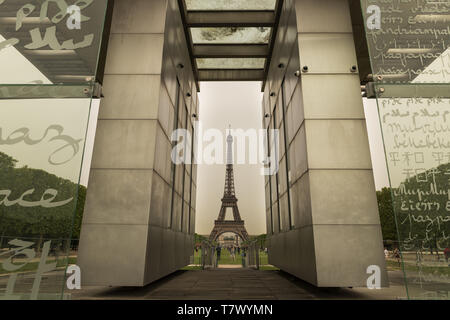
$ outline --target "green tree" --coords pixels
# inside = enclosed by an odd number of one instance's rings
[[[391,189],[386,187],[379,191],[376,192],[377,196],[379,212],[382,231],[383,236],[383,240],[387,240],[396,241],[397,239],[397,233],[395,221],[394,212],[392,201]]]
[[[25,200],[35,202],[40,201],[47,190],[52,189],[57,190],[57,195],[53,202],[74,199],[62,207],[46,208],[40,206],[32,207],[26,207],[15,204],[11,206],[0,205],[0,228],[1,246],[4,238],[9,239],[17,237],[35,239],[37,249],[45,239],[53,239],[51,243],[57,243],[56,239],[64,240],[69,238],[71,234],[74,239],[79,237],[86,193],[86,188],[77,184],[42,170],[25,167],[16,168],[17,160],[4,153],[0,152],[0,190],[8,190],[10,194],[6,197],[11,200],[19,199],[25,192],[34,191],[25,196]],[[0,201],[4,200],[6,196],[0,196]],[[46,194],[45,198],[50,197]]]
[[[73,225],[73,229],[72,238],[75,239],[79,239],[80,235],[82,220],[83,215],[87,188],[81,185],[79,187],[78,194],[78,198],[76,210]]]
[[[267,234],[262,234],[256,237],[256,238],[258,242],[259,247],[261,248],[265,248],[267,246],[266,243],[267,238]]]
[[[195,243],[200,243],[205,240],[206,240],[208,239],[204,236],[200,235],[196,233],[194,235]]]
[[[18,161],[4,153],[0,152],[0,170],[4,171],[5,170],[9,170],[15,168],[17,162]]]

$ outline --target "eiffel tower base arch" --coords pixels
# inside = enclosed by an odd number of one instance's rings
[[[219,236],[220,235],[227,232],[234,233],[241,237],[242,241],[246,241],[250,238],[249,237],[244,225],[244,220],[240,221],[224,220],[225,221],[216,220],[215,223],[214,227],[210,235],[209,240],[211,241],[215,241]]]

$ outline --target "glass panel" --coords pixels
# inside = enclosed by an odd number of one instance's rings
[[[399,2],[394,5],[383,0],[363,0],[362,4],[371,61],[376,83],[375,89],[391,188],[383,189],[380,193],[390,193],[392,198],[393,218],[384,228],[397,231],[384,239],[390,254],[386,254],[387,265],[403,271],[408,299],[450,299],[450,276],[449,272],[450,246],[450,60],[449,50],[450,40],[447,30],[450,8],[447,3],[419,0],[412,2]],[[389,215],[388,209],[380,215]]]
[[[408,92],[403,85],[380,85],[376,88],[384,88],[384,94],[377,99],[390,180],[394,211],[397,222],[398,240],[403,259],[403,266],[409,298],[450,298],[450,276],[448,272],[450,253],[450,145],[450,87],[442,88],[447,92],[446,96],[423,95],[399,97],[399,93]],[[424,93],[421,85],[415,90]]]
[[[73,0],[45,1],[31,0],[27,1],[0,1],[0,41],[0,84],[42,84],[73,83],[90,81],[95,77],[106,9],[107,0],[97,0],[77,1]]]
[[[264,69],[265,62],[265,58],[198,58],[197,61],[197,65],[199,69]]]
[[[369,50],[375,81],[395,83],[450,83],[450,40],[448,26],[450,20],[449,15],[450,9],[449,2],[421,0],[400,3],[393,5],[391,1],[371,0],[362,0],[362,7],[366,17],[366,31]]]
[[[87,189],[79,184],[91,98],[82,99],[16,99],[0,100],[0,286],[1,290],[0,299],[61,299],[64,286],[65,269],[68,263],[74,263],[77,258],[70,256],[71,237],[73,232],[79,235],[79,230],[73,230],[74,212],[81,222],[82,202],[77,206],[77,199],[83,199]]]
[[[186,5],[188,10],[274,10],[275,8],[276,0],[186,0]]]
[[[271,35],[271,28],[265,27],[220,27],[216,28],[190,28],[194,45],[195,44],[224,44],[247,43],[253,44],[256,43],[268,43]]]
[[[106,9],[107,0],[0,1],[0,299],[60,299],[69,297],[69,291],[65,292],[66,266],[76,263],[76,250],[80,229],[86,192],[87,174],[81,174],[93,93]]]

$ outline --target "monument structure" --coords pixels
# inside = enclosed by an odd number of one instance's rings
[[[274,174],[265,176],[265,206],[269,263],[317,287],[367,287],[370,270],[379,270],[381,287],[388,284],[381,226],[362,96],[376,100],[388,169],[399,250],[409,256],[433,246],[444,252],[450,236],[449,204],[450,144],[448,136],[450,104],[450,44],[447,30],[450,8],[445,1],[327,0],[221,1],[197,0],[130,0],[58,1],[79,4],[83,18],[79,29],[72,24],[75,16],[44,1],[32,1],[32,7],[21,1],[0,1],[0,79],[0,131],[0,198],[2,249],[0,267],[9,272],[8,280],[0,285],[0,296],[40,299],[62,298],[66,270],[45,262],[52,247],[60,246],[60,256],[68,255],[77,212],[79,195],[87,192],[80,232],[77,264],[82,271],[82,286],[144,286],[189,265],[195,242],[197,183],[197,164],[175,164],[170,160],[174,144],[170,137],[175,130],[184,129],[191,133],[193,147],[200,144],[195,123],[202,118],[199,105],[200,84],[205,81],[260,81],[263,94],[262,110],[258,114],[266,131],[279,130],[279,158],[265,166]],[[233,179],[232,163],[227,164],[227,177],[221,211],[213,232],[237,232],[243,239],[247,235],[238,211]],[[404,269],[408,298],[448,298],[448,275],[442,277],[438,287],[428,276]],[[43,263],[37,271],[33,293],[22,268],[39,258]],[[85,138],[91,129],[96,129],[91,165],[82,161],[89,148]],[[25,249],[32,258],[22,265],[10,265],[11,257]],[[79,186],[81,167],[90,168],[88,191]],[[225,209],[233,208],[234,221],[225,221]],[[271,158],[272,145],[266,144],[264,158]],[[425,226],[422,216],[438,222]],[[59,278],[42,276],[48,269]],[[448,267],[445,261],[439,261],[442,270]]]
[[[222,203],[218,218],[215,222],[214,227],[209,238],[210,241],[215,241],[219,235],[228,232],[232,232],[240,236],[243,241],[248,240],[248,234],[245,228],[244,222],[241,218],[237,204],[238,199],[236,197],[234,184],[233,161],[233,156],[232,152],[233,148],[233,138],[231,132],[227,137],[227,150],[226,171],[224,191],[224,197],[221,199]],[[233,212],[233,220],[225,220],[227,208],[231,208]]]

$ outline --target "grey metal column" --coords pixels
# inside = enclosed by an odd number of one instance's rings
[[[177,76],[183,79],[181,92],[191,91],[193,97],[186,100],[189,112],[197,111],[196,92],[192,92],[193,82],[188,59],[176,55],[187,53],[187,48],[182,46],[180,39],[173,39],[173,30],[181,27],[181,18],[173,15],[179,11],[175,0],[148,1],[144,0],[116,0],[115,4],[104,79],[104,98],[101,104],[84,216],[82,226],[78,260],[82,273],[82,284],[87,285],[142,286],[168,274],[189,263],[189,257],[193,251],[193,229],[187,234],[188,227],[183,224],[181,230],[171,229],[170,221],[171,191],[171,143],[169,138],[172,131],[175,99],[174,88]],[[185,63],[184,74],[177,73],[174,60]],[[176,54],[170,46],[180,46]]]
[[[305,121],[305,131],[308,160],[308,173],[311,202],[317,281],[318,286],[365,286],[367,277],[366,268],[371,265],[378,265],[385,272],[385,265],[379,216],[366,126],[361,95],[349,6],[347,0],[327,1],[296,0],[296,7],[301,66],[308,66],[308,72],[301,75]]]
[[[280,21],[286,21],[286,35],[274,51],[272,63],[275,67],[281,62],[288,66],[285,74],[271,66],[266,90],[277,94],[272,100],[266,92],[265,110],[280,102],[280,81],[286,76],[286,100],[289,105],[287,118],[290,149],[290,170],[292,227],[270,236],[270,262],[289,272],[318,286],[333,287],[365,286],[369,276],[366,272],[368,266],[377,265],[381,268],[382,284],[387,284],[381,230],[366,127],[360,87],[348,0],[293,0],[294,8],[284,10],[283,14],[288,15],[291,10],[296,16],[281,17]],[[288,206],[281,203],[282,222],[287,216]],[[300,71],[298,79],[293,80],[296,69]],[[293,1],[285,1],[285,5],[289,6]],[[295,23],[297,28],[295,37],[293,29]],[[289,49],[294,42],[294,49]]]

